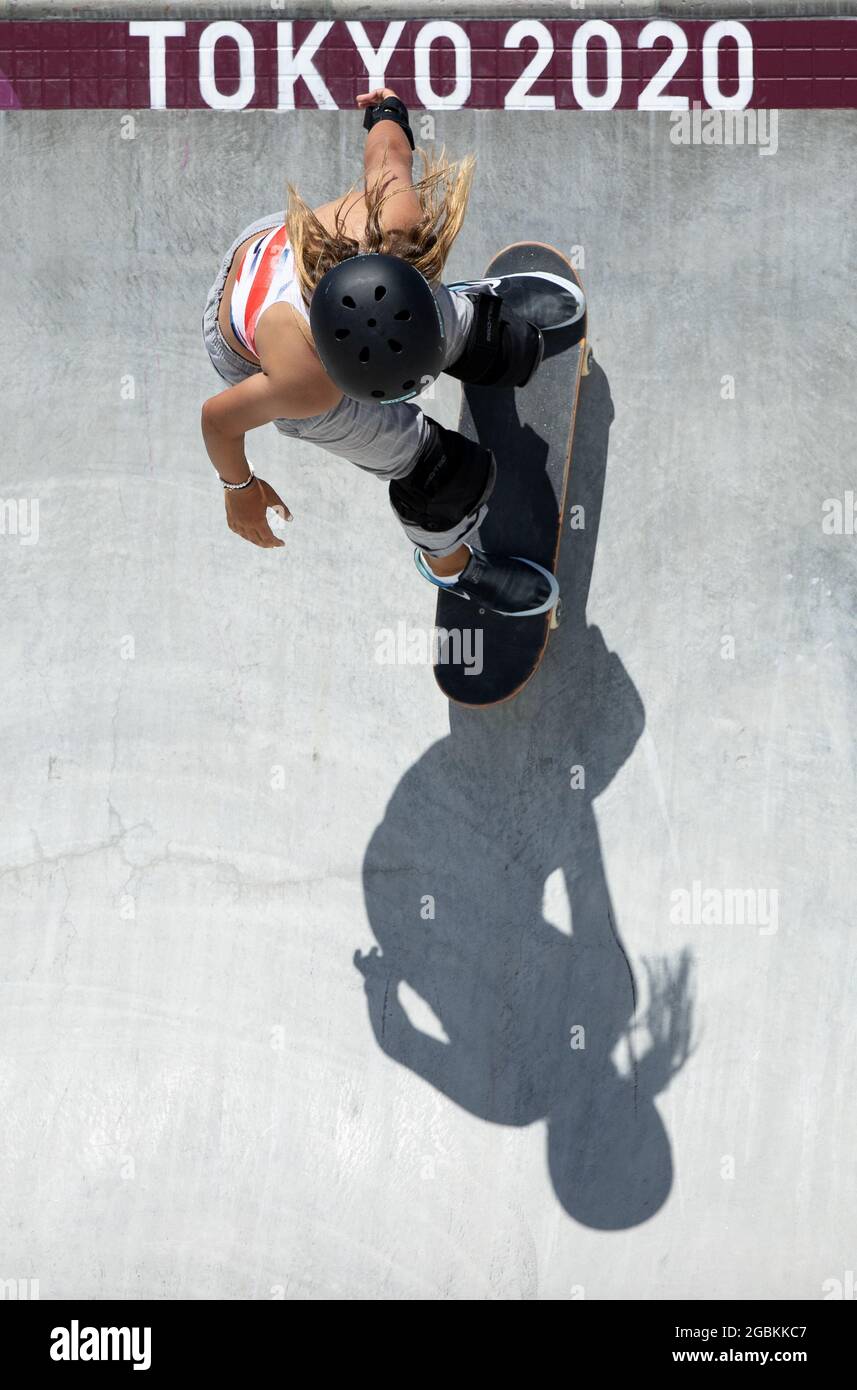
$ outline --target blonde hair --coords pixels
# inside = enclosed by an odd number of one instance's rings
[[[355,255],[378,252],[397,256],[414,266],[432,286],[439,283],[447,258],[464,220],[475,164],[473,156],[449,163],[442,149],[439,157],[418,148],[423,167],[422,177],[412,184],[422,212],[413,230],[387,229],[381,225],[381,210],[393,193],[387,191],[393,176],[385,177],[383,164],[380,175],[360,193],[353,186],[336,210],[334,231],[330,233],[292,185],[288,185],[287,227],[303,297],[307,304],[323,275],[334,266]],[[351,195],[366,197],[367,214],[365,230],[358,241],[345,232],[346,206]],[[400,184],[393,192],[401,192]]]

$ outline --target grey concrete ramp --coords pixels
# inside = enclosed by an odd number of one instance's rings
[[[42,1297],[507,1299],[822,1298],[845,1286],[857,1249],[855,1065],[855,589],[854,113],[780,113],[777,150],[672,144],[667,113],[442,113],[437,132],[452,153],[479,155],[473,205],[448,271],[472,277],[505,242],[533,236],[579,252],[598,367],[584,384],[571,488],[582,524],[564,537],[565,617],[538,677],[514,705],[477,714],[448,709],[419,653],[435,609],[377,482],[269,429],[251,435],[247,452],[295,513],[284,551],[261,552],[231,536],[198,429],[201,402],[219,388],[199,340],[202,303],[225,247],[247,221],[281,204],[287,177],[319,201],[359,174],[360,124],[352,114],[143,112],[127,140],[114,113],[7,112],[0,119],[3,264],[3,667],[0,1219],[4,1278],[38,1278]],[[425,408],[452,425],[459,389],[446,380]]]

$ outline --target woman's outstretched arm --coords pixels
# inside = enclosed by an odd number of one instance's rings
[[[384,182],[388,196],[384,204],[381,216],[383,227],[390,229],[411,230],[422,216],[419,200],[413,189],[413,151],[404,129],[395,120],[385,119],[377,122],[367,134],[364,156],[364,164],[367,193],[380,180]],[[356,103],[361,110],[380,104],[386,97],[397,97],[392,89],[382,88],[359,96]]]

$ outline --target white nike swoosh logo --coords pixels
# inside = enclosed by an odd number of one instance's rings
[[[478,286],[486,286],[492,288],[498,288],[502,282],[500,278],[493,278],[491,279],[483,279],[456,284],[448,287],[451,290],[475,287]]]

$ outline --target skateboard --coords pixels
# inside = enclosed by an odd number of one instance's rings
[[[497,479],[485,521],[473,541],[480,550],[529,558],[556,574],[563,528],[580,381],[590,370],[592,354],[587,341],[588,312],[571,328],[547,335],[544,360],[525,388],[495,389],[469,385],[463,388],[458,431],[492,450],[497,464]],[[499,615],[442,589],[438,591],[434,672],[439,687],[451,701],[476,708],[494,705],[513,699],[537,672],[547,646],[550,630],[559,624],[561,602],[551,613],[525,618]],[[523,241],[501,251],[485,270],[485,278],[532,270],[548,271],[581,282],[570,262],[550,245]]]

